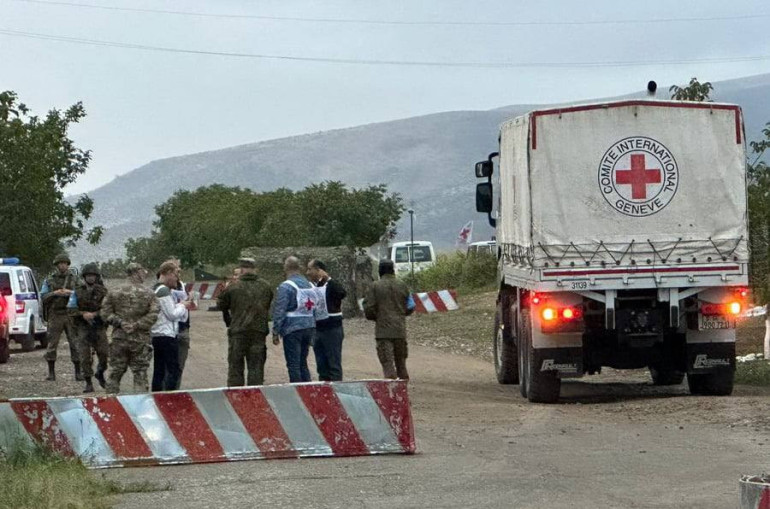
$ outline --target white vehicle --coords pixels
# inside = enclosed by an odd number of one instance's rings
[[[36,338],[42,346],[46,347],[46,325],[43,319],[42,297],[38,285],[30,268],[20,265],[18,259],[14,258],[0,259],[0,294],[5,301],[5,307],[8,317],[10,331],[10,338],[20,344],[24,352],[34,350]]]
[[[482,253],[486,253],[496,255],[497,253],[497,243],[494,239],[490,241],[484,241],[474,242],[469,245],[467,251],[468,254]]]
[[[502,124],[499,151],[476,165],[476,177],[488,179],[477,186],[477,209],[488,214],[501,250],[494,342],[495,366],[499,383],[519,383],[521,393],[531,401],[552,402],[559,398],[561,379],[598,373],[604,365],[619,369],[649,368],[655,385],[681,384],[686,373],[691,394],[726,395],[732,392],[735,367],[735,329],[737,317],[747,308],[749,250],[748,245],[745,142],[741,108],[730,104],[637,100],[535,111]],[[494,213],[492,175],[499,156],[499,201]]]
[[[400,276],[405,276],[410,273],[412,266],[412,260],[414,263],[414,271],[418,272],[435,265],[435,254],[432,243],[427,241],[415,241],[414,243],[408,242],[397,242],[392,245],[390,249],[389,258],[394,262],[396,274]]]

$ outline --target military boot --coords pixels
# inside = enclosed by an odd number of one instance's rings
[[[45,380],[48,381],[54,381],[56,380],[55,371],[55,361],[48,361],[48,375]]]
[[[86,393],[92,393],[94,392],[94,388],[93,386],[91,377],[85,377],[85,381],[86,383],[85,388],[83,392]]]
[[[106,371],[102,368],[98,368],[94,376],[102,388],[106,388],[106,381],[104,375],[104,371]]]
[[[82,376],[81,366],[79,362],[74,362],[75,376],[75,380],[78,381],[83,381],[84,379],[83,374]]]

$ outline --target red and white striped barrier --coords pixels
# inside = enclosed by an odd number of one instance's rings
[[[415,293],[412,295],[416,305],[415,312],[420,313],[445,312],[459,309],[457,302],[457,296],[455,290],[442,290],[433,292]]]
[[[415,439],[406,382],[398,380],[298,384],[82,398],[18,399],[0,403],[0,448],[13,448],[19,441],[43,443],[68,456],[78,456],[89,468],[211,462],[240,460],[324,456],[347,456],[415,452]]]
[[[740,488],[740,509],[770,509],[770,485],[766,476],[743,476],[739,484]]]
[[[196,282],[194,283],[187,283],[185,286],[185,291],[189,294],[194,291],[199,293],[201,300],[211,300],[216,299],[225,288],[225,284],[221,282]]]

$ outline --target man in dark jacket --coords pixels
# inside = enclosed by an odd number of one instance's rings
[[[244,386],[244,360],[248,371],[246,382],[249,386],[264,384],[264,367],[267,353],[266,338],[269,332],[268,324],[270,307],[273,299],[273,291],[268,282],[256,275],[256,261],[250,258],[244,258],[238,261],[242,272],[239,279],[228,286],[218,297],[217,305],[223,314],[223,318],[228,329],[228,369],[227,386]]]
[[[70,296],[73,292],[77,283],[77,275],[69,269],[71,261],[67,254],[63,253],[56,256],[53,262],[57,269],[45,279],[41,291],[47,324],[47,337],[48,341],[47,350],[44,356],[48,364],[48,372],[47,381],[56,381],[55,366],[59,341],[63,332],[66,334],[72,360],[75,370],[75,379],[79,381],[83,380],[76,343],[76,336],[71,318],[68,314],[67,306]]]
[[[326,265],[319,260],[314,259],[309,262],[307,272],[308,279],[315,284],[319,297],[319,304],[316,308],[316,333],[313,347],[320,381],[341,381],[343,377],[342,364],[342,346],[344,335],[343,328],[342,301],[346,295],[346,290],[339,282],[331,278],[326,271]]]
[[[82,373],[86,383],[84,393],[94,392],[92,377],[96,378],[102,388],[106,386],[104,374],[107,369],[109,346],[107,336],[107,325],[100,315],[103,300],[107,294],[107,290],[102,281],[97,263],[90,263],[85,265],[82,271],[84,283],[71,294],[67,307],[69,314],[73,319]],[[93,373],[93,356],[94,352],[98,358],[97,372]]]
[[[379,269],[380,280],[373,283],[367,291],[364,303],[364,310],[366,318],[376,322],[375,331],[378,357],[383,369],[384,378],[409,380],[406,364],[408,353],[406,334],[406,322],[405,317],[411,314],[412,310],[408,305],[410,293],[405,283],[395,277],[394,265],[391,260],[380,260]]]

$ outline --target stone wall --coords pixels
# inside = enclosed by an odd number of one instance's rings
[[[367,287],[371,283],[373,270],[371,259],[365,255],[358,254],[354,249],[347,247],[293,247],[287,248],[254,247],[243,249],[240,256],[255,258],[258,274],[276,287],[285,279],[283,273],[283,262],[289,256],[293,255],[300,259],[304,267],[312,259],[316,258],[325,263],[330,276],[341,282],[347,291],[347,296],[343,303],[343,312],[346,317],[357,316],[361,314],[357,303],[358,299],[363,298]]]

